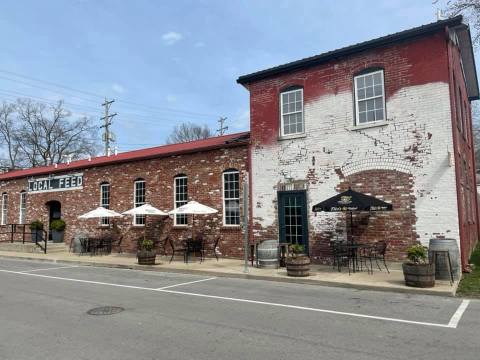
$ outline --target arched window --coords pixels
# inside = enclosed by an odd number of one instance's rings
[[[176,208],[186,204],[188,201],[188,177],[184,174],[179,174],[174,177],[174,207]],[[174,225],[179,226],[184,226],[188,225],[188,219],[187,215],[182,214],[180,215],[176,215],[174,221]]]
[[[25,224],[26,220],[26,196],[27,194],[25,190],[24,190],[20,192],[19,207],[19,224]]]
[[[223,222],[225,226],[235,226],[240,225],[240,190],[239,171],[235,169],[229,169],[224,171],[222,175],[223,181]]]
[[[110,208],[110,184],[107,182],[102,182],[100,185],[100,206],[105,208],[108,209]],[[104,217],[106,218],[101,218],[101,224],[102,226],[106,226],[110,224],[110,221],[108,217]]]
[[[359,125],[386,120],[384,81],[384,73],[383,69],[374,68],[376,69],[366,69],[354,77],[355,103],[355,124]]]
[[[299,135],[305,132],[303,108],[303,88],[297,86],[295,87],[290,87],[284,90],[280,94],[280,111],[281,115],[280,124],[280,135],[282,136]]]
[[[140,178],[138,178],[134,183],[134,207],[138,207],[144,205],[146,202],[146,191],[145,180]],[[134,218],[134,225],[143,226],[145,225],[145,216],[143,215],[135,215]]]
[[[7,224],[8,214],[8,194],[6,193],[2,193],[2,199],[1,218],[1,225],[5,225]]]

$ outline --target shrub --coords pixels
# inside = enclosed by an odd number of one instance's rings
[[[44,226],[42,222],[39,220],[34,220],[30,225],[30,229],[33,230],[43,230]]]
[[[50,225],[51,229],[55,231],[60,231],[58,232],[64,231],[64,230],[66,226],[65,221],[61,219],[55,219],[57,220],[53,220]]]
[[[289,247],[291,253],[295,256],[303,253],[305,249],[306,248],[302,245],[298,244],[291,244]]]
[[[148,251],[152,251],[154,248],[154,243],[153,241],[148,239],[143,239],[140,245],[141,250]]]
[[[407,250],[407,257],[410,262],[414,264],[423,264],[427,263],[428,253],[428,248],[419,244],[411,246]]]

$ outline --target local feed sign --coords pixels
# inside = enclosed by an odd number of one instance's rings
[[[63,191],[67,190],[82,189],[83,185],[83,173],[79,173],[75,174],[63,175],[56,176],[52,176],[41,178],[28,179],[28,192],[34,193],[43,192]]]

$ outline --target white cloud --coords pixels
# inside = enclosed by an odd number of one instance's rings
[[[166,101],[169,103],[173,103],[177,101],[177,100],[176,96],[170,94],[166,96]]]
[[[196,42],[194,45],[196,48],[204,47],[205,45],[205,43],[201,41]]]
[[[121,94],[125,92],[125,88],[121,85],[117,83],[113,83],[115,84],[112,84],[112,90],[116,92]]]
[[[162,35],[162,39],[166,45],[172,45],[179,41],[183,39],[183,35],[177,32],[171,31],[172,32],[168,32]]]

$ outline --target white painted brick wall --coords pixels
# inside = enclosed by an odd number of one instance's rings
[[[388,125],[353,131],[353,98],[351,92],[345,92],[334,95],[326,95],[305,104],[305,124],[307,136],[291,140],[281,140],[276,144],[254,148],[252,152],[253,220],[263,227],[272,226],[277,215],[276,202],[277,184],[288,182],[287,178],[304,181],[309,170],[313,169],[318,178],[318,183],[309,185],[308,198],[309,212],[312,205],[336,194],[335,189],[340,180],[334,168],[341,168],[345,176],[366,169],[394,169],[412,174],[414,181],[415,209],[417,218],[416,229],[422,243],[427,245],[430,238],[437,234],[459,239],[459,233],[454,160],[449,165],[449,153],[453,148],[448,84],[441,82],[403,88],[388,99],[386,104]],[[317,230],[326,223],[325,218],[337,218],[337,214],[318,213],[316,217],[309,213],[310,227]],[[335,222],[330,222],[331,231],[335,228]],[[405,158],[412,155],[414,161]],[[414,152],[413,147],[417,147],[418,153]],[[315,156],[315,166],[311,163]]]

